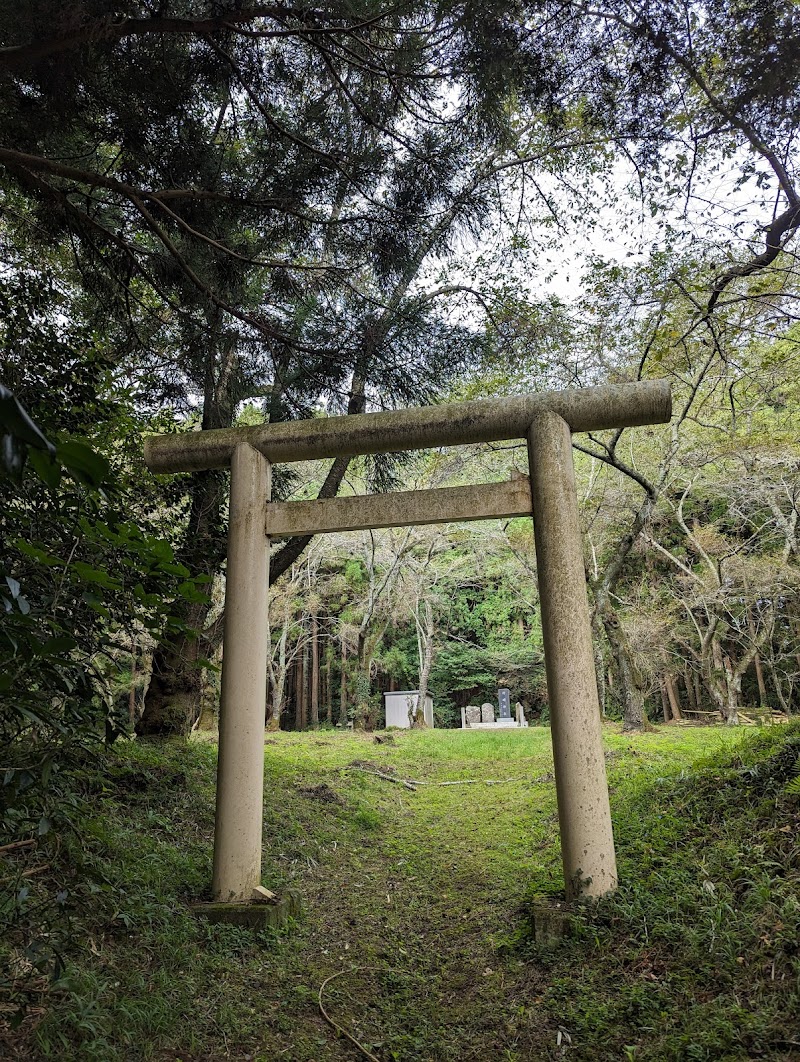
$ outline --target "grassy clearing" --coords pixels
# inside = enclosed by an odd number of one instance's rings
[[[154,1059],[331,1062],[359,1057],[323,1020],[316,1001],[320,984],[333,974],[324,1002],[331,1015],[383,1061],[581,1059],[689,1060],[799,1057],[800,875],[796,830],[800,800],[784,793],[797,762],[799,732],[780,727],[754,737],[716,729],[680,728],[630,738],[608,728],[605,737],[623,886],[611,899],[577,912],[574,938],[553,951],[538,947],[528,932],[530,903],[562,891],[549,730],[397,733],[378,744],[370,735],[327,733],[270,736],[266,755],[265,885],[300,889],[307,913],[288,932],[261,934],[194,922],[185,903],[204,894],[210,880],[215,748],[212,744],[123,746],[103,774],[87,769],[78,782],[88,802],[78,830],[62,837],[53,875],[31,878],[31,904],[56,889],[70,893],[61,905],[72,914],[72,961],[55,989],[0,1046],[0,1054],[107,1062]],[[406,789],[345,768],[355,760],[428,782],[480,779],[481,784]]]

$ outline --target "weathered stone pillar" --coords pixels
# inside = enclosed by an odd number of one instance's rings
[[[254,888],[261,884],[265,712],[268,635],[267,617],[269,541],[265,533],[265,509],[270,497],[271,466],[261,454],[247,443],[237,445],[232,456],[222,676],[213,883],[214,900],[225,902],[250,901]]]
[[[547,410],[536,414],[528,434],[528,444],[538,576],[563,864],[567,898],[578,895],[599,896],[615,888],[617,873],[603,750],[600,718],[569,426],[557,413]]]

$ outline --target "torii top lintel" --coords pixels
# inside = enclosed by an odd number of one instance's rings
[[[247,442],[274,464],[326,458],[500,441],[524,438],[538,413],[548,409],[562,417],[573,432],[590,431],[663,423],[671,418],[671,388],[668,381],[659,380],[548,392],[405,409],[396,411],[320,418],[254,426],[154,436],[145,440],[145,461],[150,471],[163,473],[202,470],[229,466],[235,446]]]

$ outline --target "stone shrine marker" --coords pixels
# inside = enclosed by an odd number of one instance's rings
[[[506,688],[500,688],[498,691],[499,715],[500,720],[511,719],[510,700],[510,690]]]
[[[667,381],[650,381],[366,414],[158,436],[145,440],[145,459],[151,471],[167,473],[231,467],[231,483],[213,881],[213,898],[226,904],[256,900],[261,883],[265,715],[266,707],[268,565],[271,538],[335,531],[533,515],[564,877],[567,895],[599,896],[615,888],[617,877],[572,458],[571,433],[668,422],[671,414],[671,392]],[[527,439],[530,475],[505,482],[362,497],[283,503],[271,503],[271,467],[278,463],[517,439]]]
[[[465,719],[467,727],[471,727],[475,726],[481,722],[481,709],[477,706],[467,706],[465,712]]]

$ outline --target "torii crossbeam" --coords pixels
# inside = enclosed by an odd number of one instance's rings
[[[343,530],[526,515],[533,517],[564,876],[567,895],[599,896],[615,888],[617,877],[571,446],[571,433],[668,422],[671,415],[671,390],[667,381],[650,381],[375,413],[150,437],[145,443],[145,461],[152,472],[181,472],[231,466],[231,479],[213,882],[213,895],[218,902],[247,902],[261,882],[265,713],[268,640],[267,611],[270,538]],[[526,438],[530,475],[504,483],[306,502],[271,503],[271,464]]]

